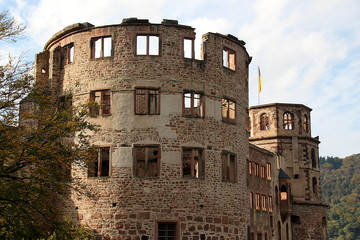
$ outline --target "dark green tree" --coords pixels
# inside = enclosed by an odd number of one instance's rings
[[[71,187],[74,188],[75,180],[71,176],[71,165],[77,164],[82,167],[95,158],[96,153],[89,143],[86,132],[96,129],[86,121],[88,111],[86,106],[73,107],[69,103],[64,103],[50,93],[46,86],[39,85],[32,82],[31,64],[24,62],[22,58],[16,58],[10,57],[8,63],[0,66],[0,239],[87,239],[91,237],[85,228],[76,226],[62,215],[61,207]],[[2,12],[0,16],[0,40],[8,40],[15,41],[25,28],[17,23],[13,18],[9,17],[7,12]]]

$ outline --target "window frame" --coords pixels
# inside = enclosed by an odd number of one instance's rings
[[[303,119],[303,129],[307,134],[309,131],[309,118],[307,114],[304,114]]]
[[[161,239],[167,240],[176,240],[180,239],[180,225],[178,221],[174,220],[157,220],[155,224],[155,238],[153,239],[160,239],[160,238],[161,237],[166,237]],[[170,236],[163,236],[159,236],[159,225],[161,224],[171,224],[175,225],[175,234],[174,238],[167,238]]]
[[[94,59],[101,59],[106,58],[113,57],[114,53],[113,38],[111,35],[104,35],[106,36],[102,36],[91,38],[91,58]],[[110,38],[110,45],[111,43],[110,50],[110,55],[105,55],[105,44],[104,39],[107,39],[105,38]],[[100,56],[97,57],[96,54],[97,50],[96,43],[97,40],[101,40],[100,44]]]
[[[260,195],[261,194],[257,193],[255,195],[255,209],[257,210],[261,210],[261,203],[260,200],[261,202],[260,196]]]
[[[250,192],[249,199],[250,209],[254,209],[254,193],[252,192]]]
[[[60,51],[60,67],[62,70],[65,66],[66,65],[73,63],[74,61],[75,47],[73,42],[62,47]]]
[[[222,52],[222,63],[223,67],[224,67],[233,71],[237,70],[236,69],[236,51],[233,50],[229,48],[224,46]]]
[[[311,148],[311,165],[313,169],[316,169],[318,165],[318,160],[317,162],[316,154],[314,148]]]
[[[200,147],[182,147],[182,158],[181,156],[182,162],[182,178],[187,179],[205,179],[205,149]],[[185,150],[187,151],[191,150],[190,163],[190,175],[184,175],[184,168],[185,170],[184,163],[184,154]],[[199,157],[198,162],[198,168],[196,174],[192,171],[191,170],[191,169],[196,170],[196,163],[194,151],[199,151],[198,153]]]
[[[133,176],[139,178],[159,178],[160,176],[160,171],[161,153],[161,149],[160,145],[154,144],[137,144],[133,146],[132,156],[133,154]],[[157,157],[156,161],[156,165],[157,171],[155,171],[155,175],[153,175],[149,174],[149,161],[152,159],[149,159],[149,154],[148,150],[152,149],[150,148],[156,148],[157,154],[153,156]],[[137,153],[137,149],[139,149],[140,148],[145,148],[144,165],[144,174],[142,175],[139,174],[138,164]]]
[[[236,119],[237,119],[236,115],[237,115],[236,101],[233,100],[233,99],[225,97],[223,97],[221,101],[221,109],[222,121],[227,123],[236,124]],[[235,118],[231,118],[230,115],[231,115],[230,111],[233,111],[234,117]],[[229,107],[232,103],[234,106],[234,108]],[[227,112],[226,113],[226,114],[223,113]]]
[[[266,175],[266,171],[265,166],[261,165],[260,166],[260,177],[264,179],[265,179]]]
[[[161,48],[161,42],[160,35],[156,34],[148,34],[138,33],[140,34],[136,34],[135,39],[135,55],[138,56],[160,56]],[[139,43],[138,37],[140,37],[141,36],[146,37],[145,50],[145,54],[139,54],[138,45],[139,47],[138,41]],[[151,50],[151,40],[150,42],[151,37],[157,37],[158,43],[157,50],[157,54],[149,54],[151,53],[150,48]]]
[[[94,164],[93,167],[90,167],[89,165],[88,168],[88,178],[103,177],[110,177],[111,175],[111,147],[109,146],[99,146],[97,150],[97,157],[96,161],[92,162]],[[107,150],[108,158],[107,163],[108,161],[107,174],[103,175],[103,164],[104,160],[103,159],[103,155],[102,150]],[[93,172],[92,169],[92,168],[93,168]]]
[[[134,111],[135,115],[160,115],[160,102],[161,104],[160,97],[160,88],[154,87],[135,87],[134,94]],[[138,111],[140,110],[139,106],[138,97],[143,95],[145,96],[145,100],[146,110],[145,112]],[[153,96],[149,93],[152,91],[156,91],[156,102],[155,111],[156,112],[152,113],[151,100],[151,96]],[[145,94],[142,94],[138,93],[138,91],[145,91]]]
[[[272,196],[268,196],[268,212],[273,212],[273,201]]]
[[[90,116],[94,117],[99,116],[106,116],[111,115],[111,100],[112,98],[110,89],[102,89],[100,90],[94,90],[90,91],[90,106],[89,108]],[[98,105],[96,98],[97,98],[100,97],[100,102]],[[96,96],[96,93],[100,93],[100,96]]]
[[[266,163],[266,179],[271,181],[272,179],[272,168],[271,163]]]
[[[295,124],[294,118],[294,114],[288,111],[286,111],[285,113],[284,111],[283,118],[283,128],[286,130],[294,130],[295,128],[294,122]]]
[[[204,93],[200,91],[185,90],[183,93],[183,105],[182,112],[183,116],[188,117],[204,118],[205,116],[205,100]],[[195,112],[195,106],[194,108],[195,102],[195,95],[198,95],[196,94],[200,95],[199,100],[199,109],[200,113],[198,116]],[[186,99],[189,98],[190,100],[190,108],[187,108],[186,105]],[[190,113],[187,114],[186,111],[187,113],[186,109],[190,109]],[[190,94],[190,98],[186,96],[186,94]]]
[[[269,119],[269,114],[267,113],[262,113],[260,116],[260,130],[265,131],[270,130]]]
[[[265,195],[261,195],[261,210],[266,211],[267,211],[267,196]]]
[[[225,182],[229,182],[236,183],[237,181],[237,158],[236,154],[229,151],[222,151],[221,155],[222,165],[222,181]],[[231,173],[231,169],[229,168],[233,168],[233,170]],[[223,159],[223,157],[224,156],[227,158]],[[233,164],[232,163],[233,160]],[[232,174],[232,178],[231,176]]]
[[[183,57],[187,59],[194,59],[195,57],[195,39],[193,38],[188,37],[184,37],[183,42]],[[184,43],[187,41],[191,41],[191,45],[189,50],[191,55],[192,56],[188,57],[186,46],[187,44]]]

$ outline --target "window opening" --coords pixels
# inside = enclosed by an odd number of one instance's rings
[[[182,157],[182,161],[183,177],[192,178],[203,178],[205,177],[204,164],[204,156],[203,149],[199,148],[183,148]]]
[[[254,207],[254,200],[253,197],[254,199],[253,193],[254,192],[250,192],[250,209],[253,209]]]
[[[315,150],[313,149],[311,149],[311,153],[312,167],[315,168],[317,167],[317,163],[315,154]]]
[[[260,130],[268,130],[270,129],[269,122],[269,115],[265,113],[264,113],[260,115]]]
[[[137,36],[136,47],[136,54],[139,55],[159,55],[159,44],[160,44],[159,40],[159,36],[149,35],[139,35]]]
[[[134,175],[137,177],[158,177],[159,175],[159,164],[160,154],[160,150],[159,146],[135,146],[134,149]]]
[[[135,91],[135,114],[144,115],[156,115],[160,114],[160,100],[159,89],[158,89],[137,88]]]
[[[262,195],[261,198],[262,207],[261,207],[263,211],[266,211],[267,209],[267,200],[265,195]]]
[[[272,196],[268,196],[268,210],[269,212],[273,212],[273,203]]]
[[[94,177],[109,176],[110,158],[110,147],[99,147],[96,157],[96,160],[89,166],[88,171],[88,176],[90,177]]]
[[[309,130],[309,120],[307,115],[305,113],[303,120],[303,128],[305,132],[308,132]]]
[[[294,128],[294,118],[293,114],[289,112],[285,112],[283,116],[283,126],[285,130],[293,130]]]
[[[110,98],[111,100],[110,91],[111,90],[100,90],[98,91],[94,91],[90,92],[90,115],[94,116],[101,115],[106,115],[111,113],[111,103]]]
[[[313,193],[316,194],[317,192],[317,179],[314,177],[312,180],[313,189]]]
[[[248,161],[247,160],[248,165],[247,163],[248,169],[249,176],[250,175],[252,175],[252,162]]]
[[[223,51],[223,66],[232,70],[235,70],[235,51],[231,50],[227,48],[224,48]]]
[[[272,175],[271,164],[270,163],[266,163],[266,172],[267,178],[268,180],[272,180]]]
[[[260,194],[256,194],[256,210],[260,210]]]
[[[237,171],[236,166],[236,155],[228,152],[223,152],[222,155],[222,179],[223,181],[236,182],[236,175]]]
[[[265,172],[265,166],[260,166],[260,176],[261,178],[265,178],[265,174],[266,170]]]
[[[203,96],[201,93],[191,92],[185,92],[183,96],[184,101],[183,102],[183,112],[184,116],[200,117],[204,117],[204,105]]]
[[[282,185],[280,189],[280,198],[283,202],[283,200],[287,200],[288,198],[287,193],[287,189],[285,185]]]
[[[62,48],[61,48],[60,65],[62,69],[66,64],[69,64],[73,62],[74,60],[74,44],[72,43],[67,45]]]
[[[108,36],[107,37],[103,37],[95,38],[92,40],[92,54],[93,58],[100,58],[112,56],[112,38]]]
[[[193,59],[194,57],[194,39],[184,38],[184,58],[189,58]]]
[[[255,176],[258,176],[256,177],[260,176],[259,171],[259,164],[255,163]]]
[[[222,120],[227,122],[234,123],[236,122],[236,106],[235,102],[229,99],[224,98],[223,100],[222,98]]]
[[[176,240],[176,223],[171,223],[168,222],[164,223],[158,223],[158,240]]]

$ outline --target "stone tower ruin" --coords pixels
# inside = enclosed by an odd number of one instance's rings
[[[245,42],[231,35],[208,33],[202,36],[201,59],[195,59],[195,30],[191,27],[178,24],[176,20],[163,20],[161,24],[152,24],[147,20],[131,18],[123,20],[121,24],[96,27],[89,23],[80,23],[72,25],[55,34],[46,44],[43,52],[38,54],[36,60],[36,80],[47,84],[52,93],[63,99],[71,96],[73,104],[91,102],[89,121],[100,126],[100,131],[93,133],[92,143],[98,147],[98,160],[87,168],[74,168],[71,173],[82,181],[90,195],[82,195],[73,191],[64,210],[64,215],[70,215],[80,224],[88,225],[99,239],[132,239],[137,240],[156,239],[209,240],[232,239],[326,239],[326,234],[315,238],[297,238],[297,234],[315,236],[318,232],[307,229],[310,224],[310,212],[316,209],[322,221],[326,221],[326,209],[320,202],[318,163],[312,167],[313,150],[316,163],[318,158],[318,140],[310,137],[310,132],[279,134],[281,111],[288,110],[302,120],[305,112],[310,118],[310,109],[302,105],[276,105],[254,107],[250,109],[250,125],[248,101],[248,69],[251,59],[245,48]],[[269,131],[257,131],[258,118],[264,111],[270,115]],[[289,195],[285,207],[281,197],[283,185]],[[326,232],[326,224],[319,227]],[[249,142],[249,124],[252,132]],[[305,148],[308,156],[305,161]]]

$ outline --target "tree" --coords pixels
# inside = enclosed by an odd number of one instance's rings
[[[87,106],[72,106],[70,101],[62,101],[50,93],[48,88],[37,83],[32,83],[31,66],[20,58],[9,58],[9,62],[0,67],[0,206],[0,239],[86,239],[90,236],[84,228],[74,226],[70,220],[63,218],[61,207],[64,203],[69,192],[69,188],[73,187],[76,180],[71,177],[71,165],[76,164],[83,168],[90,161],[96,157],[96,150],[89,144],[87,132],[96,128],[87,122]],[[7,12],[2,12],[0,16],[0,40],[10,40],[15,41],[17,36],[22,33],[24,27],[16,23],[14,19],[9,17]]]

